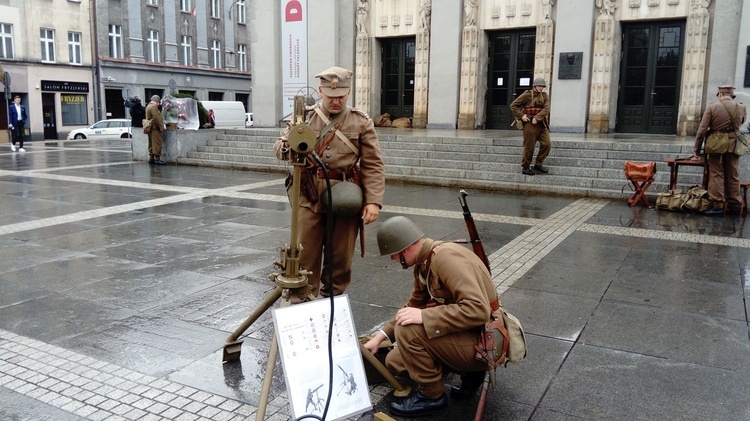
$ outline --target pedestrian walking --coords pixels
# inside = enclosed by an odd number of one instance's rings
[[[9,108],[9,127],[11,130],[12,137],[10,146],[12,151],[16,152],[16,142],[19,142],[18,152],[25,152],[24,145],[25,128],[28,118],[26,107],[21,104],[21,96],[17,94],[14,97],[14,103]]]

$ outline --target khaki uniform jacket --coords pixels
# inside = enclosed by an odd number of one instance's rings
[[[367,114],[351,107],[349,111],[336,125],[339,129],[359,151],[359,156],[336,135],[325,150],[320,150],[323,145],[319,142],[316,146],[316,151],[326,167],[343,172],[358,167],[361,185],[364,195],[364,204],[376,204],[382,208],[385,185],[385,170],[378,139],[373,122]],[[308,115],[308,124],[318,137],[326,125],[313,109]],[[324,211],[321,200],[314,204],[310,202],[304,195],[300,195],[300,205],[309,208],[318,214]],[[311,176],[319,195],[321,199],[326,188],[325,179],[315,176]],[[287,128],[282,136],[276,141],[274,148],[277,158],[282,159],[281,149],[290,128]],[[326,118],[331,119],[331,115],[322,104],[318,104]],[[332,185],[341,181],[331,180]]]
[[[459,244],[447,242],[438,244],[431,259],[430,272],[425,284],[420,281],[420,273],[424,274],[428,257],[436,242],[431,239],[426,239],[419,253],[414,272],[415,276],[412,293],[405,307],[422,308],[423,324],[429,339],[453,333],[479,328],[489,321],[491,312],[490,302],[498,299],[490,274],[482,261],[469,249]],[[394,338],[395,318],[385,325],[383,330],[389,338]],[[432,298],[443,302],[433,307],[427,307]]]
[[[164,128],[164,121],[161,113],[156,105],[149,103],[146,108],[146,117],[144,118],[151,120],[151,129],[153,133],[153,131],[162,132]]]
[[[544,91],[537,95],[534,95],[533,90],[528,90],[519,96],[511,103],[510,108],[516,119],[521,120],[524,114],[524,107],[541,108],[542,110],[535,116],[529,116],[529,118],[536,117],[537,121],[543,121],[545,126],[549,128],[550,103],[548,94]]]
[[[710,133],[718,131],[729,133],[730,143],[728,152],[733,154],[736,143],[732,122],[731,115],[736,112],[734,119],[734,127],[737,131],[745,120],[746,114],[746,106],[730,99],[726,99],[708,105],[704,113],[696,135],[694,149],[697,152],[701,150],[704,140]]]

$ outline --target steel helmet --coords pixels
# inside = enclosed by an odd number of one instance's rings
[[[539,86],[546,87],[546,82],[544,78],[538,77],[539,78],[535,78],[533,82],[533,86]]]
[[[381,256],[389,256],[401,252],[421,238],[426,234],[410,220],[403,216],[395,216],[383,222],[379,228],[377,234],[377,240]]]
[[[333,214],[337,216],[346,217],[353,217],[358,216],[362,209],[363,203],[363,193],[360,187],[353,182],[342,182],[332,185],[331,190],[333,205]],[[328,190],[323,192],[321,200],[325,209],[328,209]]]

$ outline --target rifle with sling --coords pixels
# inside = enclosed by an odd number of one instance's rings
[[[466,201],[466,196],[469,194],[463,189],[461,189],[459,200],[463,213],[464,218],[470,238],[469,241],[474,252],[483,262],[490,273],[491,271],[489,262],[481,240],[479,236],[477,228]]]

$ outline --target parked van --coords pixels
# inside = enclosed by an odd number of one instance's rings
[[[201,101],[201,103],[206,110],[213,110],[215,117],[215,128],[245,128],[246,111],[243,103],[239,101]]]

